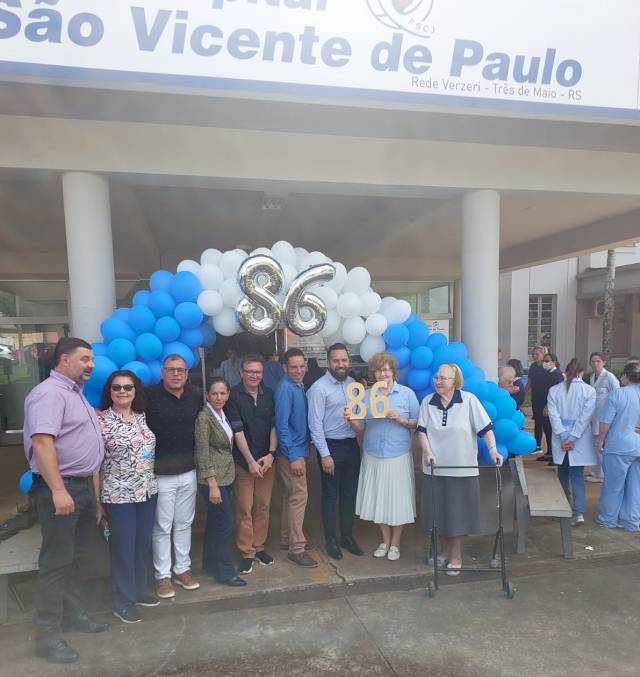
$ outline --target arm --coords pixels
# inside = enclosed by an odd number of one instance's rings
[[[292,438],[289,426],[289,416],[293,406],[293,398],[290,388],[281,386],[276,389],[275,396],[275,428],[279,444],[279,451],[286,457],[290,459],[292,443]]]
[[[261,467],[251,454],[244,432],[242,431],[234,433],[234,440],[236,445],[246,462],[249,469],[250,474],[256,477],[260,478],[264,475]]]
[[[75,506],[73,499],[68,492],[62,479],[59,469],[56,450],[53,436],[46,434],[34,434],[31,439],[33,450],[36,460],[39,472],[44,478],[51,491],[56,515],[67,515],[73,513]]]
[[[569,436],[569,441],[575,443],[587,430],[590,425],[595,410],[596,402],[596,393],[594,389],[590,387],[587,393],[587,397],[571,430]]]
[[[210,448],[210,424],[207,416],[202,413],[196,418],[195,431],[195,459],[197,468],[202,478],[206,480],[209,488],[209,501],[214,504],[218,504],[222,503],[222,498],[215,474]]]
[[[547,408],[551,426],[553,432],[557,435],[564,441],[568,439],[569,435],[569,431],[566,430],[562,422],[557,402],[556,388],[554,387],[548,392],[547,403]]]
[[[417,424],[418,439],[422,452],[423,462],[427,465],[434,464],[437,462],[428,439],[426,427],[427,425],[427,402],[425,398],[419,408],[419,412]]]
[[[278,439],[275,427],[272,427],[270,432],[269,447],[269,453],[265,456],[261,457],[257,462],[263,471],[263,475],[272,467],[275,457],[275,452],[278,446]]]
[[[599,453],[603,453],[604,443],[610,427],[610,424],[601,422],[599,425],[599,432],[598,437],[597,450]]]
[[[313,442],[321,458],[321,465],[323,472],[333,476],[335,470],[335,466],[325,439],[323,425],[325,410],[325,398],[323,393],[315,386],[310,389],[308,396],[308,419],[310,434]]]
[[[496,466],[502,466],[503,460],[504,460],[501,454],[498,452],[496,442],[495,435],[493,430],[488,430],[484,433],[483,438],[485,439],[488,449],[490,455]]]

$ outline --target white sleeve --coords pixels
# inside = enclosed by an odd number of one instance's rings
[[[468,395],[470,418],[470,423],[473,430],[476,435],[490,428],[492,425],[491,419],[477,397],[471,393],[467,393]]]
[[[562,383],[552,387],[549,391],[547,398],[547,408],[551,426],[553,433],[560,436],[567,432],[564,427],[561,418],[558,405],[558,397],[560,397],[560,388],[567,387]]]

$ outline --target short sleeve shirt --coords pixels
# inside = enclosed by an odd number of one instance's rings
[[[640,436],[633,429],[640,424],[640,385],[630,385],[612,391],[598,413],[599,422],[611,424],[605,440],[604,452],[614,454],[636,454],[640,449]]]

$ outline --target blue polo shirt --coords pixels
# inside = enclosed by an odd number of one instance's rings
[[[309,454],[309,431],[307,419],[308,413],[307,400],[303,384],[295,384],[286,374],[279,382],[275,391],[275,425],[278,438],[278,448],[276,456],[285,456],[291,464],[299,458],[306,458]]]
[[[632,454],[640,452],[640,435],[635,432],[634,428],[640,424],[640,385],[629,385],[612,391],[598,413],[598,420],[602,423],[609,423],[610,427],[606,437],[604,449],[605,453],[618,454]]]

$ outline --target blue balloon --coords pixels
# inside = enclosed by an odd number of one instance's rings
[[[403,324],[406,326],[408,326],[413,323],[419,320],[416,314],[412,312],[411,312],[409,317],[405,321]]]
[[[102,404],[101,399],[101,394],[102,390],[95,390],[91,389],[87,390],[85,385],[85,389],[83,389],[83,393],[85,397],[94,408],[100,408]]]
[[[427,340],[426,345],[434,351],[439,348],[445,347],[448,342],[446,335],[439,332],[437,332],[430,335]]]
[[[425,397],[429,397],[433,395],[434,391],[433,387],[429,387],[431,388],[426,388],[416,392],[416,396],[419,402],[421,402]]]
[[[126,322],[118,318],[111,317],[101,323],[100,329],[105,342],[107,344],[116,339],[123,338],[131,341],[135,341],[136,334]]]
[[[394,349],[390,348],[388,352],[396,357],[398,364],[399,368],[403,368],[407,367],[410,363],[411,357],[411,352],[408,347],[404,346]]]
[[[453,353],[448,346],[443,346],[433,351],[433,360],[431,366],[431,370],[436,371],[443,364],[448,364],[455,363],[455,357]]]
[[[519,431],[515,423],[510,419],[499,419],[495,422],[494,426],[496,441],[506,444],[508,448],[511,448],[510,442]]]
[[[195,329],[203,322],[204,314],[197,304],[192,302],[183,302],[176,306],[174,313],[175,318],[182,328],[187,329]]]
[[[411,369],[411,365],[409,365],[405,367],[400,369],[398,381],[401,385],[403,385],[407,386],[408,384],[408,375]]]
[[[131,361],[123,366],[123,370],[128,370],[134,373],[142,382],[145,387],[151,385],[151,372],[148,366],[142,362],[138,361]]]
[[[174,276],[172,273],[166,270],[158,270],[151,275],[150,280],[150,288],[152,291],[162,291],[169,292],[170,286]]]
[[[432,382],[432,372],[428,369],[412,369],[408,375],[408,385],[415,391],[419,391],[428,389]]]
[[[194,360],[193,363],[193,367],[197,367],[200,363],[200,354],[198,350],[197,349],[193,349],[192,351]]]
[[[98,356],[107,356],[107,344],[100,342],[93,342],[91,344],[94,355],[94,358]]]
[[[479,465],[484,466],[491,466],[495,465],[489,453],[488,447],[484,438],[477,437],[478,457],[478,461]]]
[[[414,367],[418,369],[424,369],[429,368],[433,361],[434,354],[429,347],[422,345],[413,349],[411,356],[411,362]]]
[[[83,391],[86,395],[87,390],[95,391],[100,393],[107,379],[112,372],[118,370],[118,365],[107,356],[98,355],[94,357],[94,368],[91,377],[84,387]]]
[[[164,343],[168,343],[177,340],[181,332],[181,328],[177,321],[172,317],[167,316],[159,318],[155,324],[155,335]]]
[[[498,453],[502,456],[504,461],[508,460],[509,452],[507,446],[501,443],[497,443],[496,446]]]
[[[152,385],[156,384],[160,382],[162,378],[162,363],[158,360],[153,360],[145,363],[149,370],[151,375],[151,383]]]
[[[216,343],[217,337],[216,333],[213,327],[206,321],[201,324],[199,328],[203,336],[203,347],[207,348],[212,346]]]
[[[425,346],[429,337],[429,330],[427,326],[424,322],[418,320],[410,323],[405,323],[410,332],[409,340],[407,344],[410,349],[414,349],[421,346]]]
[[[518,431],[515,436],[513,436],[507,444],[509,451],[516,456],[527,455],[535,451],[536,447],[536,443],[535,439],[531,434],[524,431]]]
[[[479,379],[469,378],[464,381],[463,389],[474,394],[480,401],[486,400],[487,392],[487,387],[485,381]]]
[[[137,334],[141,334],[151,332],[154,330],[155,324],[157,318],[152,311],[147,305],[139,305],[132,308],[129,314],[129,323],[131,327]]]
[[[148,305],[150,295],[150,291],[146,290],[139,290],[133,295],[132,302],[133,306]]]
[[[477,366],[474,366],[472,371],[469,377],[477,379],[483,381],[485,380],[485,374],[483,369]]]
[[[177,273],[171,281],[169,290],[176,303],[189,302],[196,302],[199,295],[202,291],[202,286],[197,276],[188,271],[182,271]]]
[[[393,324],[388,326],[387,330],[384,332],[383,337],[388,348],[394,349],[406,346],[410,336],[408,328],[401,324]]]
[[[521,411],[517,410],[512,416],[512,419],[517,426],[520,431],[524,427],[526,422],[526,417]]]
[[[510,396],[507,398],[496,398],[494,402],[498,413],[498,418],[508,418],[512,420],[514,415],[516,412],[516,404],[514,399]]]
[[[134,360],[136,356],[136,349],[134,343],[126,339],[121,338],[111,341],[108,347],[108,358],[120,367],[125,364]]]
[[[120,319],[125,322],[128,322],[129,314],[130,313],[130,309],[126,308],[117,308],[114,312],[112,316],[116,318]]]
[[[498,416],[498,412],[496,406],[491,401],[487,400],[483,400],[481,403],[487,413],[492,421],[493,422],[497,421]]]
[[[465,379],[471,377],[474,367],[473,363],[468,358],[464,358],[456,361],[457,364],[462,372]]]
[[[163,344],[159,337],[151,333],[144,333],[137,337],[135,344],[137,355],[144,362],[155,360],[162,354],[163,348]]]
[[[165,291],[154,291],[150,294],[148,306],[157,318],[168,316],[172,316],[175,309],[175,303],[171,295]]]
[[[457,364],[461,360],[468,358],[468,351],[466,347],[462,342],[457,341],[449,344],[449,348],[454,356],[454,360]]]
[[[203,345],[204,338],[200,329],[198,327],[193,329],[183,329],[178,338],[178,340],[193,349],[196,349]]]
[[[32,476],[32,472],[29,470],[22,474],[19,480],[19,488],[23,493],[28,494],[31,488],[33,479]]]
[[[191,369],[194,362],[194,357],[193,352],[189,347],[182,343],[177,341],[173,341],[165,344],[161,358],[162,364],[170,354],[175,354],[180,355],[186,363],[188,368]]]
[[[494,400],[498,394],[499,388],[496,383],[492,381],[486,380],[487,390],[487,395],[486,399],[490,401],[494,401]]]

